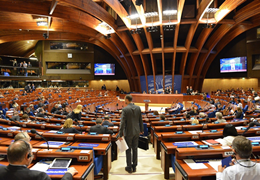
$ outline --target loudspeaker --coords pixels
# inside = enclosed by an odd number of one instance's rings
[[[136,0],[136,5],[139,6],[143,4],[143,0]]]

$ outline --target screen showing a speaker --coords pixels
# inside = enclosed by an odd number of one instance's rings
[[[247,70],[247,57],[233,57],[231,58],[226,58],[220,59],[220,72],[223,73],[240,72],[246,72]]]
[[[95,63],[94,66],[94,71],[95,75],[115,75],[115,64],[103,63]]]

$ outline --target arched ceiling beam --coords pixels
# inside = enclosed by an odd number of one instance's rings
[[[185,0],[179,0],[177,5],[177,23],[175,28],[174,41],[173,47],[174,49],[172,64],[172,89],[174,89],[174,83],[175,67],[176,56],[177,48],[178,36],[179,32],[181,17],[185,2]]]
[[[136,9],[137,13],[138,13],[144,29],[144,31],[148,45],[149,51],[150,56],[151,60],[153,74],[154,84],[154,91],[156,91],[156,77],[155,79],[156,71],[156,61],[152,52],[153,48],[153,43],[152,39],[151,34],[149,31],[148,33],[145,26],[146,22],[146,17],[144,15],[144,10],[143,5],[137,6],[136,4],[136,0],[132,0],[133,3]],[[142,51],[144,48],[143,45],[142,41],[138,41],[138,43],[141,45],[136,47],[142,47],[143,49],[138,49],[141,57]],[[145,55],[143,57],[146,62],[147,57],[144,57]],[[146,65],[146,68],[149,69],[149,66]],[[139,34],[138,36],[140,36]],[[142,60],[142,57],[141,58]],[[148,91],[147,92],[148,94]]]
[[[139,34],[132,34],[132,36],[137,46],[141,60],[144,67],[144,73],[146,81],[146,91],[148,94],[148,81],[147,77],[149,73],[150,75],[150,71],[148,67],[149,67],[147,56],[142,54],[141,52],[144,48],[142,41]]]
[[[236,22],[236,24],[234,25],[221,25],[221,26],[211,37],[206,44],[206,46],[205,46],[210,52],[223,37],[227,32],[233,28],[231,27],[233,27],[241,22],[254,16],[260,14],[260,0],[257,0],[250,3],[237,12],[236,16],[234,18]],[[204,65],[207,60],[209,53],[207,53],[199,57],[198,66],[195,67],[198,68],[196,83],[196,90],[197,88],[200,77],[201,72]]]
[[[201,18],[202,18],[205,13],[207,9],[211,4],[214,1],[212,0],[202,0],[200,4],[198,9],[198,13],[196,19],[197,19],[197,23],[191,25],[186,39],[185,46],[185,47],[187,50],[184,54],[183,52],[180,68],[180,73],[182,76],[183,79],[185,71],[185,70],[187,59],[189,52],[190,47],[194,36],[198,26]]]
[[[162,12],[163,14],[162,5],[162,0],[157,0],[158,12],[159,16],[160,28],[160,37],[161,41],[162,55],[162,67],[163,83],[163,89],[165,89],[165,63],[164,48],[164,32],[162,22]]]

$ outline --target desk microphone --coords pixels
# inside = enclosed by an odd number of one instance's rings
[[[256,125],[256,126],[260,126],[260,123],[256,121],[252,121],[254,122],[250,122],[248,128],[244,131],[242,135],[244,136],[245,133],[252,127]]]
[[[82,135],[82,129],[77,119],[74,120],[80,128],[80,131]]]
[[[30,129],[32,130],[30,131],[32,134],[36,134],[42,138],[42,139],[46,141],[48,150],[49,150],[49,144],[45,137],[44,137],[40,134],[34,129]]]

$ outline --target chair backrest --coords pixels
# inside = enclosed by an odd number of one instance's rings
[[[244,109],[243,110],[244,114],[248,109],[248,105],[245,105]]]
[[[148,131],[147,124],[145,123],[143,123],[144,130],[144,134],[142,135],[147,136],[148,136]]]

